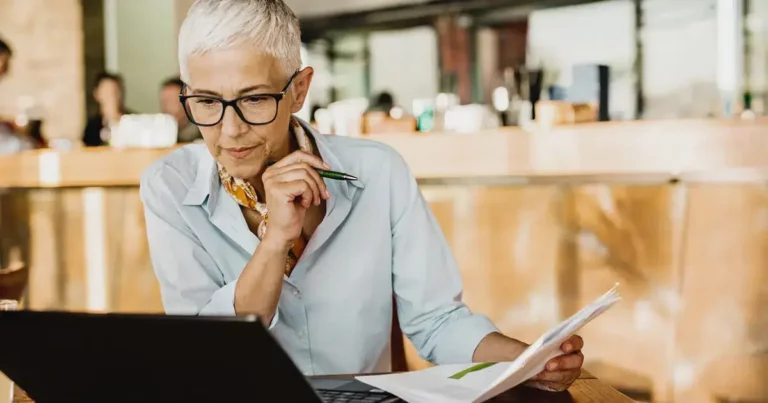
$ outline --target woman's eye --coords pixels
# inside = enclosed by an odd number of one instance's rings
[[[216,103],[216,101],[210,99],[200,98],[195,100],[196,103],[201,105],[208,106],[212,105]]]
[[[262,102],[264,102],[264,98],[262,97],[249,97],[244,100],[244,102],[250,105],[256,105]]]

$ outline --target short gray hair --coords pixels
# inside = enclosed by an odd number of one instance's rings
[[[301,52],[301,38],[299,20],[290,8],[281,0],[196,0],[188,12],[179,32],[178,51],[181,78],[187,83],[189,79],[188,61],[191,56],[205,53],[209,51],[243,45],[253,46],[254,50],[275,57],[285,71],[286,76],[290,76],[302,67]]]

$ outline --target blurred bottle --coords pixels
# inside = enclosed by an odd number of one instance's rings
[[[430,131],[434,128],[435,120],[435,109],[434,100],[430,99],[415,99],[413,102],[413,113],[417,121],[417,131],[424,132]]]
[[[502,75],[492,93],[492,104],[494,108],[498,113],[502,126],[514,126],[518,124],[520,112],[523,103],[515,73],[515,69],[511,67],[506,67],[503,72]]]
[[[520,102],[515,111],[516,115],[516,125],[527,129],[532,124],[534,117],[534,107],[532,99],[530,76],[528,71],[524,66],[522,66],[514,70],[515,83],[519,91]]]
[[[752,108],[752,96],[750,92],[745,92],[743,100],[744,104],[744,109],[740,115],[741,120],[754,120],[756,117],[756,115]]]
[[[458,95],[454,93],[440,93],[436,96],[435,101],[433,129],[436,131],[446,131],[450,129],[446,125],[446,117],[451,109],[460,104]]]

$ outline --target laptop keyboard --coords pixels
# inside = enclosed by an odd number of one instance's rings
[[[325,403],[379,403],[392,400],[393,396],[386,393],[364,392],[353,392],[329,390],[317,390],[318,393]]]

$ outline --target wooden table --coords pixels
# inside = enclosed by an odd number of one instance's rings
[[[588,403],[621,403],[623,402],[632,403],[633,401],[609,386],[603,383],[585,370],[580,377],[567,392],[557,393],[547,392],[525,387],[518,387],[490,401],[504,403]],[[22,390],[16,387],[13,403],[35,403]],[[354,377],[351,375],[340,375],[339,378],[349,378]]]

